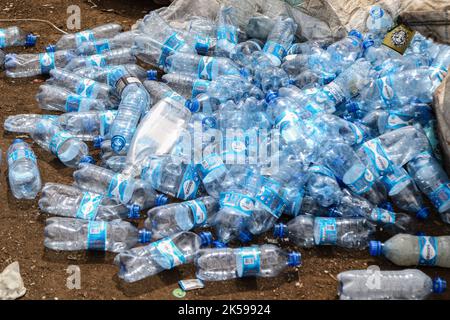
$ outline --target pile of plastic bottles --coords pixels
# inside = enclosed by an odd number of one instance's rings
[[[403,56],[380,43],[395,23],[389,13],[377,6],[372,7],[367,22],[368,33],[351,30],[346,37],[333,43],[296,42],[297,24],[288,15],[276,18],[265,42],[248,37],[256,30],[242,30],[238,25],[238,9],[222,5],[215,22],[199,17],[188,18],[186,31],[174,29],[155,12],[151,12],[130,31],[124,32],[119,24],[109,24],[65,36],[41,54],[7,54],[5,58],[6,75],[10,77],[50,76],[35,95],[42,110],[63,112],[59,115],[24,114],[6,118],[5,130],[28,134],[38,145],[52,153],[66,166],[74,168],[74,186],[47,182],[42,189],[36,157],[28,144],[17,138],[8,151],[10,189],[16,198],[34,199],[40,191],[39,209],[50,216],[45,225],[45,247],[54,250],[95,250],[115,252],[120,278],[128,282],[134,282],[180,265],[194,262],[199,280],[214,281],[250,276],[273,277],[287,267],[301,265],[301,253],[286,251],[275,245],[248,246],[259,235],[273,232],[273,238],[287,239],[301,250],[326,245],[358,250],[370,248],[371,255],[383,255],[398,266],[433,265],[450,268],[449,237],[416,236],[416,221],[427,219],[435,210],[445,223],[450,224],[450,181],[441,164],[435,130],[435,119],[431,105],[433,93],[445,77],[450,60],[450,47],[436,43],[416,33]],[[440,278],[433,281],[419,270],[380,271],[380,287],[367,288],[367,271],[350,271],[338,275],[341,299],[363,298],[372,299],[386,298],[420,299],[445,290],[446,282]],[[378,231],[394,236],[384,244],[374,240]],[[93,160],[87,143],[100,150],[100,161]],[[142,230],[136,227],[139,218],[146,218]]]

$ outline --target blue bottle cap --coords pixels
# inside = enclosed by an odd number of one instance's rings
[[[213,243],[213,239],[214,240],[212,235],[211,232],[202,232],[198,234],[201,240],[201,246],[209,246]]]
[[[54,45],[49,45],[45,48],[46,52],[55,52],[56,50],[56,46]]]
[[[382,245],[381,241],[370,241],[369,244],[369,254],[372,256],[380,256],[382,252]]]
[[[426,236],[426,233],[422,231],[418,231],[418,233],[417,231],[415,235],[419,237],[422,236]]]
[[[367,39],[363,41],[363,48],[366,49],[374,45],[374,41],[371,39]]]
[[[288,258],[288,265],[292,267],[300,266],[301,264],[301,254],[298,252],[292,251],[294,252],[289,253]]]
[[[378,206],[381,208],[389,211],[394,212],[393,206],[391,202],[386,201],[382,203]]]
[[[249,71],[245,68],[244,67],[239,70],[241,75],[245,78],[248,78],[250,75]]]
[[[28,34],[26,37],[25,46],[28,47],[32,47],[36,45],[37,40],[37,36],[33,34]]]
[[[195,46],[195,48],[198,54],[203,55],[207,55],[207,54],[209,50],[209,43],[197,42]]]
[[[284,238],[287,232],[287,226],[285,224],[279,223],[274,226],[273,236],[276,238]]]
[[[111,139],[111,148],[117,153],[118,153],[125,147],[126,143],[125,137],[117,135]]]
[[[438,277],[433,280],[433,292],[439,294],[440,294],[446,291],[447,286],[447,282],[443,279],[439,277]]]
[[[197,112],[198,112],[200,108],[200,104],[198,100],[197,99],[191,100],[187,99],[185,103],[185,107],[187,107],[192,113]]]
[[[82,157],[79,162],[79,164],[86,163],[95,164],[96,162],[92,156],[87,155],[83,157]]]
[[[102,136],[96,136],[95,138],[94,136],[93,144],[94,148],[98,149],[101,148],[101,144],[103,143],[104,139],[104,137]]]
[[[369,12],[370,16],[372,16],[374,18],[379,18],[383,17],[384,13],[384,11],[380,6],[376,5],[372,6]]]
[[[357,30],[356,29],[352,29],[348,34],[349,36],[353,36],[361,40],[363,39],[363,37],[361,33]]]
[[[13,140],[12,143],[12,144],[21,143],[25,141],[19,138],[17,138]]]
[[[149,243],[151,240],[151,232],[148,230],[144,229],[140,229],[139,232],[139,242],[142,243]]]
[[[216,240],[214,241],[213,242],[213,246],[216,248],[227,248],[227,244],[224,243],[220,241]]]
[[[421,220],[425,220],[429,217],[430,213],[429,209],[427,207],[423,207],[416,213],[416,217]]]
[[[238,235],[239,240],[243,243],[247,243],[251,241],[253,237],[252,236],[249,232],[245,231],[240,231],[239,236]]]
[[[167,204],[169,200],[167,196],[163,194],[159,194],[155,199],[155,206],[162,206]]]
[[[141,209],[139,205],[133,204],[128,206],[129,211],[128,216],[129,219],[136,219],[140,218],[140,209]]]
[[[152,69],[147,71],[147,79],[150,80],[157,80],[157,70]]]
[[[270,102],[278,97],[278,93],[273,91],[270,91],[266,93],[265,99],[267,103],[271,103]]]

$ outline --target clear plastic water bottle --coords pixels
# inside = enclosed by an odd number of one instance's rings
[[[44,84],[39,87],[39,91],[36,96],[36,99],[41,109],[54,111],[73,112],[93,110],[105,110],[106,107],[103,101],[85,97],[71,92],[63,88],[51,85]]]
[[[8,173],[10,188],[15,198],[20,199],[34,199],[41,188],[41,178],[36,157],[33,151],[27,143],[20,139],[15,139],[9,148],[7,153],[8,165]]]
[[[36,45],[37,37],[32,34],[27,34],[22,28],[15,26],[11,27],[0,29],[0,49],[11,47],[20,46],[32,47]]]
[[[446,281],[440,278],[436,278],[433,280],[420,270],[416,269],[408,269],[397,271],[388,271],[372,270],[355,270],[343,272],[337,275],[338,283],[338,294],[341,300],[422,300],[428,298],[432,293],[441,294],[446,290]]]
[[[128,207],[115,201],[96,193],[84,191],[74,186],[52,183],[46,183],[42,190],[41,197],[38,204],[41,211],[53,215],[57,216],[89,220],[95,220],[110,221],[118,219],[135,218],[139,216],[139,212],[132,206]]]
[[[317,217],[306,215],[301,215],[289,221],[287,225],[281,224],[274,225],[274,236],[278,238],[287,238],[297,246],[308,248],[320,245],[330,245],[353,249],[362,249],[366,248],[375,231],[375,226],[365,218],[335,218]]]
[[[294,39],[295,34],[297,30],[297,25],[293,19],[287,16],[278,16],[275,21],[273,28],[269,34],[263,50],[268,55],[272,62],[274,66],[280,66],[283,59],[286,55],[288,50],[292,43]]]
[[[8,116],[5,120],[4,124],[4,128],[6,131],[18,133],[31,133],[34,129],[36,125],[39,121],[43,119],[47,119],[56,123],[59,116],[55,115],[30,114],[18,114],[13,116]]]
[[[113,171],[117,173],[119,173],[125,170],[127,166],[126,160],[126,156],[113,156],[111,157],[102,159],[102,166]]]
[[[135,246],[139,243],[146,243],[150,241],[150,234],[146,229],[139,230],[129,222],[121,220],[105,221],[93,221],[71,218],[53,217],[47,219],[44,231],[45,238],[44,243],[45,247],[52,250],[65,251],[96,250],[95,251],[121,252]]]
[[[16,78],[31,77],[39,75],[47,75],[52,70],[56,68],[64,68],[70,61],[76,57],[72,51],[60,50],[62,51],[39,53],[41,54],[7,54],[5,57],[5,68],[7,77]]]
[[[341,189],[333,173],[327,168],[323,166],[318,165],[314,165],[309,168],[309,177],[306,189],[311,197],[315,199],[321,206],[325,207],[329,207],[334,204],[338,203],[342,195]]]
[[[370,7],[369,11],[369,15],[366,21],[366,26],[370,34],[377,38],[381,42],[388,31],[394,26],[394,22],[390,14],[386,11],[380,6],[376,5]]]
[[[42,119],[36,124],[31,133],[31,136],[38,145],[44,149],[49,151],[57,157],[65,166],[76,168],[81,161],[93,162],[94,160],[88,154],[89,150],[86,144],[66,131],[62,130],[54,121],[47,119]]]
[[[398,58],[401,56],[397,52],[386,47],[382,45],[376,45],[375,43],[376,39],[370,38],[366,38],[363,43],[364,54],[363,55],[366,60],[370,62],[375,69],[377,71],[381,70],[383,62],[389,61],[394,58]]]
[[[259,84],[264,93],[273,92],[277,92],[280,88],[285,86],[291,82],[288,75],[283,69],[275,67],[265,67],[259,72],[258,77],[260,77],[260,82]]]
[[[59,116],[57,121],[59,126],[64,130],[69,132],[74,136],[84,141],[94,141],[94,144],[98,145],[104,139],[110,136],[110,128],[117,114],[117,110],[108,110],[106,111],[97,111],[71,112],[65,113]]]
[[[116,69],[119,68],[125,68],[129,73],[137,78],[142,81],[146,80],[147,76],[147,70],[136,64],[126,64],[118,66],[94,67],[87,67],[78,69],[73,72],[79,76],[84,78],[88,78],[98,82],[107,83],[108,79],[108,75]]]
[[[236,8],[230,6],[222,5],[219,10],[218,14],[217,29],[217,41],[215,53],[217,56],[221,56],[230,58],[235,52],[236,46],[238,42],[238,25]]]
[[[355,30],[351,30],[345,38],[328,46],[327,51],[331,56],[331,60],[334,66],[332,68],[339,72],[345,69],[353,63],[358,58],[362,55],[362,48],[363,36],[359,31]]]
[[[121,25],[114,23],[109,23],[107,24],[98,26],[92,29],[88,30],[84,30],[78,33],[68,34],[61,37],[56,44],[57,50],[70,49],[74,49],[80,46],[85,42],[92,41],[103,38],[110,38],[120,33],[123,29]]]
[[[65,67],[66,70],[71,71],[86,67],[103,67],[116,65],[131,64],[136,63],[136,59],[132,52],[131,48],[120,48],[122,49],[117,49],[90,56],[81,56],[73,58]]]
[[[248,40],[240,43],[236,45],[235,49],[235,53],[231,56],[231,59],[242,67],[244,67],[250,64],[251,64],[251,58],[253,53],[255,52],[259,52],[261,51],[263,47],[263,43],[257,39],[250,39]]]
[[[439,212],[444,222],[450,223],[450,181],[447,174],[436,159],[428,152],[424,152],[408,163],[407,168],[408,171],[421,191],[428,197]]]
[[[288,267],[297,267],[301,265],[301,253],[293,251],[289,253],[274,245],[266,245],[238,248],[234,249],[230,248],[218,248],[204,249],[200,250],[195,260],[197,278],[206,281],[223,281],[237,278],[248,277],[275,277]]]
[[[153,80],[146,80],[143,84],[149,93],[153,101],[159,101],[165,98],[172,99],[182,104],[186,104],[186,99],[175,91],[169,86],[166,83],[160,82]]]
[[[199,79],[193,75],[188,75],[182,74],[170,73],[162,76],[162,80],[170,86],[174,90],[183,96],[187,98],[193,98],[197,97],[200,93],[206,93],[207,90],[211,82],[207,80]]]
[[[107,52],[118,49],[127,48],[131,48],[134,42],[135,37],[141,33],[137,30],[131,30],[133,31],[122,32],[117,34],[112,37],[98,38],[96,40],[83,42],[76,48],[75,52],[79,55],[88,56],[97,54],[101,54]]]
[[[177,266],[193,262],[195,257],[202,246],[207,246],[211,245],[213,240],[210,232],[203,232],[198,235],[192,232],[184,231],[162,239],[145,246],[135,248],[121,252],[115,259],[115,262],[120,268],[118,276],[126,282],[134,282],[159,273],[165,270],[173,269]]]
[[[147,214],[148,217],[144,223],[145,228],[151,231],[152,239],[157,240],[174,234],[183,231],[188,231],[194,228],[205,226],[210,214],[217,212],[219,205],[217,200],[209,196],[205,196],[193,200],[180,203],[175,203],[151,209]]]

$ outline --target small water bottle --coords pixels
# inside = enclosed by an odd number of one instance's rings
[[[4,123],[4,128],[6,131],[18,133],[31,133],[34,129],[36,124],[43,119],[47,119],[52,121],[56,123],[58,119],[58,115],[53,115],[31,114],[18,114],[16,115],[7,117]]]
[[[118,68],[125,68],[129,73],[137,78],[142,81],[146,80],[147,76],[147,70],[136,64],[122,64],[124,65],[114,66],[98,67],[92,66],[78,69],[74,71],[75,74],[83,78],[88,78],[98,82],[107,83],[109,74]]]
[[[99,145],[104,138],[109,138],[111,126],[117,114],[117,110],[109,110],[105,111],[83,111],[65,113],[59,116],[57,122],[60,127],[74,136],[84,141],[94,141],[94,145]]]
[[[35,46],[38,37],[32,34],[27,34],[24,30],[17,26],[7,27],[9,28],[0,29],[0,49],[17,46],[22,46],[31,47]]]
[[[369,15],[366,21],[366,26],[370,34],[374,35],[381,42],[385,34],[394,26],[394,22],[390,14],[384,10],[381,6],[375,5],[370,7],[369,11]]]
[[[210,248],[200,250],[195,260],[197,278],[206,281],[223,281],[231,279],[247,277],[275,277],[288,267],[297,267],[301,265],[301,254],[298,252],[287,252],[274,245],[267,245],[246,247],[234,249],[230,248]]]
[[[41,178],[35,154],[28,144],[21,139],[15,139],[9,148],[7,153],[8,161],[8,172],[10,188],[15,198],[20,199],[34,199],[41,188]]]
[[[77,47],[75,51],[78,55],[87,56],[98,54],[103,54],[101,53],[107,52],[118,49],[126,48],[130,48],[134,43],[134,39],[140,32],[136,30],[131,31],[123,32],[117,34],[112,37],[106,37],[98,38],[94,40],[90,40],[82,43]]]
[[[327,47],[327,51],[331,56],[332,66],[330,67],[339,72],[345,69],[351,65],[358,58],[362,55],[362,48],[363,36],[359,31],[355,30],[351,30],[345,38],[334,43]]]
[[[135,246],[139,243],[146,243],[150,241],[150,234],[146,229],[139,230],[129,222],[121,220],[105,221],[93,221],[71,218],[53,217],[47,219],[44,231],[45,238],[44,245],[47,249],[62,251],[69,251],[92,250],[99,251],[120,252],[131,248]]]
[[[65,67],[66,70],[71,71],[86,67],[102,67],[111,66],[136,63],[136,57],[132,53],[131,48],[120,48],[122,49],[117,49],[90,56],[81,56],[73,58]]]
[[[110,38],[120,33],[123,29],[121,25],[114,23],[110,23],[98,26],[90,30],[84,30],[77,33],[63,35],[58,41],[56,45],[57,50],[70,49],[75,49],[80,46],[84,43],[90,41],[94,41],[97,39],[106,38]]]
[[[215,53],[217,56],[221,56],[230,58],[235,52],[236,46],[238,42],[238,24],[236,14],[236,8],[230,6],[222,5],[220,8],[218,15],[217,30],[217,41]]]
[[[195,257],[202,246],[208,246],[212,244],[213,239],[211,233],[207,232],[203,232],[198,235],[192,232],[184,231],[151,243],[149,245],[135,248],[121,252],[115,259],[115,262],[120,268],[118,276],[126,282],[134,282],[159,273],[165,270],[173,269],[177,266],[193,262]]]
[[[187,98],[193,98],[197,97],[200,93],[206,93],[207,90],[211,82],[207,80],[199,79],[193,75],[189,75],[172,73],[162,75],[162,80],[166,83],[175,91]]]
[[[286,55],[288,50],[292,43],[294,39],[295,34],[297,31],[297,25],[293,19],[287,16],[278,16],[275,21],[273,28],[269,34],[265,45],[263,50],[268,56],[271,60],[274,66],[280,66],[283,59]]]

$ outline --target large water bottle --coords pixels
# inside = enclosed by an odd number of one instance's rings
[[[96,40],[83,42],[76,48],[75,52],[79,55],[88,56],[97,54],[101,54],[107,52],[118,49],[127,48],[131,48],[134,42],[135,37],[141,33],[137,30],[131,30],[133,31],[122,32],[117,34],[111,38],[106,37],[104,38],[97,38]]]
[[[109,51],[99,54],[88,56],[80,56],[72,59],[65,67],[66,70],[71,71],[86,67],[103,67],[116,65],[131,64],[136,63],[136,59],[132,52],[131,48],[123,48]]]
[[[65,166],[76,168],[81,161],[93,162],[94,160],[88,154],[89,150],[86,144],[66,131],[62,130],[54,121],[47,119],[41,119],[35,126],[31,132],[31,136],[38,145],[44,149],[49,151],[57,157]]]
[[[126,64],[118,66],[94,67],[87,67],[78,69],[73,72],[79,76],[84,78],[88,78],[93,80],[99,82],[107,83],[108,79],[108,75],[116,68],[125,68],[129,73],[137,78],[142,81],[146,80],[147,76],[147,70],[136,64]]]
[[[212,242],[212,235],[208,232],[197,234],[188,231],[184,231],[162,239],[145,246],[135,248],[121,252],[115,259],[115,263],[120,266],[119,277],[127,282],[134,282],[159,273],[164,270],[168,270],[180,265],[193,262],[195,257],[202,246],[209,246]]]
[[[135,246],[139,243],[147,243],[150,239],[150,234],[146,229],[139,230],[129,222],[120,220],[106,221],[93,221],[71,218],[53,217],[47,219],[44,231],[45,238],[44,241],[44,246],[49,249],[54,250],[70,251],[89,250],[119,252],[129,249]]]
[[[215,53],[218,56],[222,56],[230,58],[235,52],[236,46],[238,42],[238,29],[237,12],[236,8],[230,6],[222,5],[218,13],[217,32],[217,41]]]
[[[348,67],[358,58],[362,55],[362,48],[363,36],[359,31],[355,30],[351,30],[345,38],[328,46],[327,52],[331,54],[332,68],[338,72],[340,72]]]
[[[293,19],[289,17],[285,16],[280,16],[275,19],[275,23],[273,28],[269,34],[263,50],[268,55],[272,62],[274,66],[280,66],[283,59],[286,55],[288,50],[292,43],[294,39],[295,34],[297,30],[297,25]]]
[[[31,114],[19,114],[12,116],[8,116],[5,120],[4,124],[4,128],[6,131],[18,133],[31,133],[34,129],[36,125],[39,121],[43,119],[47,119],[57,123],[58,117],[57,115],[53,115]]]
[[[9,28],[0,29],[0,49],[17,46],[22,46],[31,47],[35,46],[37,39],[36,35],[31,34],[27,34],[24,30],[17,26],[7,27]]]
[[[249,277],[275,277],[288,267],[297,267],[301,265],[301,253],[293,251],[289,253],[274,245],[265,245],[239,248],[235,249],[229,248],[218,248],[204,249],[200,250],[195,260],[197,278],[206,281],[223,281],[236,278]]]
[[[8,165],[8,173],[10,188],[15,198],[20,199],[34,199],[41,188],[41,179],[36,157],[33,151],[27,143],[20,139],[15,139],[9,148],[7,153]]]
[[[433,280],[423,272],[417,269],[408,269],[397,271],[385,271],[366,269],[368,270],[355,270],[343,272],[337,275],[338,283],[338,294],[341,300],[422,300],[428,298],[432,293],[441,294],[446,290],[446,281],[438,277]]]
[[[366,21],[366,26],[370,34],[372,35],[380,42],[382,41],[386,33],[394,26],[394,22],[390,14],[381,7],[377,5],[370,7],[369,14]]]
[[[84,141],[93,141],[96,146],[100,144],[102,140],[110,136],[110,128],[118,112],[114,110],[108,110],[106,111],[95,111],[73,112],[64,113],[58,117],[57,123],[62,129],[69,132],[74,136]]]
[[[383,243],[380,241],[370,241],[369,251],[372,256],[378,256],[382,255],[395,264],[401,266],[415,266],[419,265],[428,266],[436,266],[450,268],[450,255],[448,250],[450,246],[450,236],[430,237],[432,236],[417,236],[406,234],[398,234]]]
[[[362,249],[366,248],[375,231],[375,226],[365,218],[335,218],[317,217],[306,215],[301,215],[289,221],[287,225],[281,224],[274,225],[274,236],[280,238],[287,238],[297,246],[308,248],[318,245],[330,245],[353,249]]]
[[[450,223],[450,180],[448,176],[437,160],[428,152],[424,152],[408,163],[407,169],[410,174],[419,188],[431,201],[438,210],[444,222]]]
[[[109,221],[118,219],[135,218],[139,216],[139,212],[136,212],[133,206],[128,207],[122,204],[116,202],[100,194],[84,191],[74,186],[52,183],[46,183],[42,190],[41,197],[38,204],[41,211],[53,215],[88,220],[96,220]]]
[[[44,84],[39,87],[39,91],[36,96],[36,99],[41,109],[54,111],[73,112],[93,110],[105,110],[105,104],[100,100],[89,98],[84,97],[80,95],[72,93],[63,88],[51,85]]]
[[[194,228],[205,226],[208,220],[208,216],[218,211],[219,206],[217,200],[209,196],[205,196],[193,200],[180,203],[175,203],[151,209],[147,214],[148,217],[144,223],[145,228],[151,231],[152,239],[157,240],[174,234],[183,231],[188,231]]]
[[[30,77],[40,75],[47,75],[52,70],[56,68],[64,68],[70,61],[76,57],[72,51],[61,50],[56,52],[49,52],[37,54],[7,54],[5,57],[5,64],[6,76],[14,78]]]
[[[121,25],[114,23],[110,23],[98,26],[92,29],[88,30],[84,30],[80,32],[72,34],[68,34],[61,37],[56,44],[57,50],[70,49],[74,49],[80,46],[85,42],[92,41],[103,38],[110,38],[123,31],[123,29]]]

